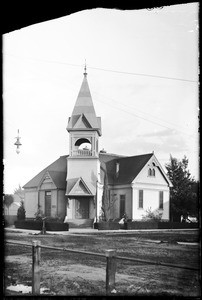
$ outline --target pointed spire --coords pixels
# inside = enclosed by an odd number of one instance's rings
[[[84,76],[83,80],[77,99],[71,116],[68,123],[67,130],[78,130],[81,125],[81,129],[87,128],[91,128],[93,130],[97,130],[100,136],[101,134],[101,120],[96,115],[91,95],[90,90],[88,85],[86,68],[86,64],[85,62],[84,72]]]

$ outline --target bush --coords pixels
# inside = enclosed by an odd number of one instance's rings
[[[42,221],[43,216],[44,216],[42,211],[40,207],[42,206],[38,205],[38,207],[37,212],[33,215],[35,215],[35,220],[38,221]]]
[[[152,213],[151,208],[150,208],[146,210],[146,216],[145,214],[142,218],[142,221],[147,221],[145,222],[152,221],[157,222],[161,221],[162,217],[162,212],[156,211],[157,212],[153,212]]]
[[[26,212],[24,207],[24,203],[21,199],[21,204],[19,208],[18,207],[17,216],[17,220],[25,220],[26,214]]]

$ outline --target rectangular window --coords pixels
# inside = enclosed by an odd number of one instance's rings
[[[143,190],[139,190],[139,208],[143,208]]]
[[[46,191],[45,194],[45,216],[51,216],[51,191]]]
[[[160,191],[159,194],[159,209],[163,209],[163,191]]]
[[[126,199],[125,195],[120,195],[120,218],[122,218],[125,213],[125,197]]]

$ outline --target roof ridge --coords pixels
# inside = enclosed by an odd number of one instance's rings
[[[147,153],[145,154],[135,155],[131,156],[127,156],[124,158],[129,158],[138,157],[147,156],[151,155],[151,156],[155,153]]]
[[[121,157],[119,156],[127,157],[129,156],[124,155],[111,153],[105,152],[99,152],[99,154],[104,155],[109,155],[118,156]]]

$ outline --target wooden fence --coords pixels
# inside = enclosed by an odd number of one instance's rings
[[[58,247],[41,245],[41,241],[34,240],[30,243],[19,242],[12,240],[4,241],[9,244],[22,245],[32,247],[32,295],[40,295],[40,281],[41,277],[40,270],[41,248],[53,250],[64,251],[71,253],[76,253],[100,257],[106,257],[106,295],[110,295],[115,288],[115,279],[117,260],[122,260],[129,261],[134,263],[136,262],[146,264],[162,266],[174,268],[177,268],[189,270],[199,271],[199,268],[192,267],[188,266],[175,264],[165,263],[157,261],[146,260],[134,258],[118,256],[116,250],[112,249],[105,250],[105,254],[86,251],[77,250]]]

